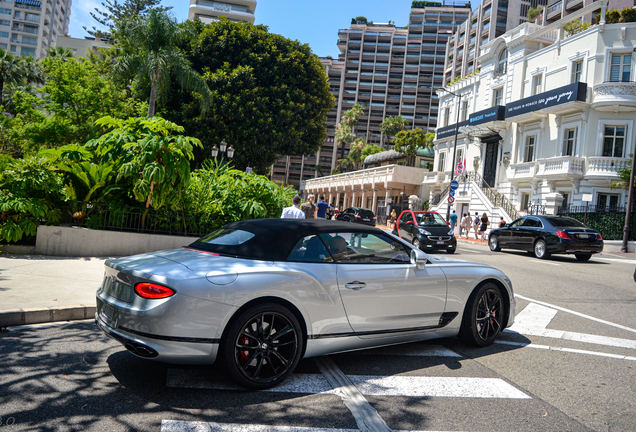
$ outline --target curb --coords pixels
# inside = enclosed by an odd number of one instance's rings
[[[64,321],[83,320],[93,318],[96,312],[96,306],[90,305],[69,305],[71,306],[58,307],[28,308],[20,309],[0,310],[0,328],[33,324],[37,324]]]

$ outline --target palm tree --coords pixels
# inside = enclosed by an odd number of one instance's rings
[[[56,47],[54,48],[50,48],[46,50],[48,57],[50,57],[56,60],[61,60],[65,61],[74,56],[72,49],[60,47]]]
[[[0,48],[0,105],[2,102],[2,98],[4,91],[6,85],[23,85],[29,83],[34,83],[36,84],[43,83],[43,76],[39,61],[31,57],[20,57],[13,54]]]
[[[169,90],[171,76],[185,89],[196,92],[204,97],[204,105],[209,102],[210,94],[209,89],[203,78],[193,69],[184,54],[176,48],[177,41],[185,30],[179,27],[175,19],[166,13],[152,8],[146,16],[136,16],[122,23],[118,35],[125,53],[118,58],[113,71],[116,77],[124,79],[134,76],[138,81],[149,80],[151,88],[149,98],[148,117],[154,117],[157,101],[162,99]]]

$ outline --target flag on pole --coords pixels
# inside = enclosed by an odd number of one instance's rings
[[[456,173],[458,176],[463,174],[465,169],[465,159],[463,163],[461,158],[459,158],[457,164]]]

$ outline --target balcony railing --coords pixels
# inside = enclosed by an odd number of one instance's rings
[[[584,158],[569,156],[561,157],[543,159],[538,160],[538,170],[536,174],[537,177],[583,177],[585,170],[585,160]]]
[[[507,176],[509,180],[525,180],[533,178],[535,174],[536,163],[534,162],[527,162],[510,165],[508,171]]]
[[[600,177],[613,177],[618,178],[618,171],[624,169],[628,169],[630,165],[631,161],[629,158],[601,157],[588,157],[588,167],[586,175]]]

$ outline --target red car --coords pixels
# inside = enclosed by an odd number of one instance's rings
[[[439,213],[432,211],[418,211],[406,210],[401,213],[396,222],[393,234],[411,243],[416,247],[424,251],[437,250],[444,250],[448,253],[455,253],[457,246],[457,241],[452,230],[444,219]]]

